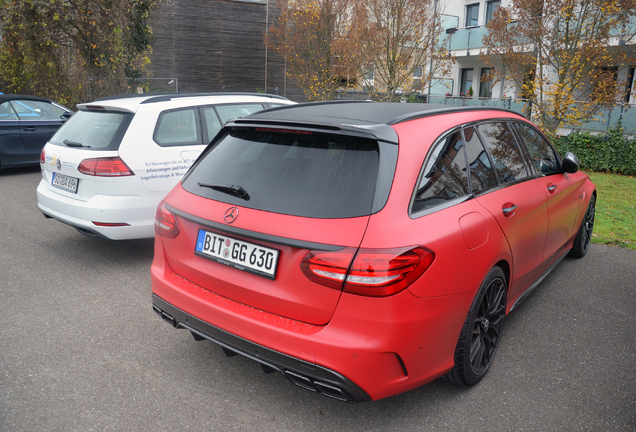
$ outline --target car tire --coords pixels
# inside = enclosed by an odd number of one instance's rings
[[[507,288],[506,276],[500,267],[494,267],[489,273],[483,282],[474,300],[461,332],[454,355],[455,364],[452,370],[443,377],[447,380],[460,385],[471,386],[477,384],[487,372],[495,356],[501,336],[506,310]]]
[[[583,258],[588,252],[594,225],[595,213],[595,203],[596,199],[595,195],[592,195],[580,227],[574,240],[573,247],[570,251],[569,255],[576,258]]]

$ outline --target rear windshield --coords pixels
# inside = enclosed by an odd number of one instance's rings
[[[79,143],[84,148],[100,150],[117,150],[126,131],[134,115],[131,113],[107,112],[99,111],[78,111],[64,124],[50,140],[52,144],[67,146],[67,145],[79,147]]]
[[[183,188],[194,194],[230,204],[283,214],[317,218],[339,218],[356,217],[370,214],[377,180],[379,155],[377,142],[372,139],[311,133],[288,133],[265,130],[242,129],[232,130],[206,152],[183,181]]]

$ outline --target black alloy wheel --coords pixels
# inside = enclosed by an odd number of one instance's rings
[[[483,282],[466,319],[455,352],[455,366],[444,378],[457,384],[464,385],[473,385],[479,382],[489,369],[495,356],[502,332],[506,310],[507,290],[506,276],[500,267],[494,267]]]
[[[595,214],[595,204],[596,198],[593,194],[588,205],[586,213],[583,219],[574,241],[573,247],[570,252],[570,255],[577,258],[581,258],[587,254],[590,244],[594,226]]]
[[[504,279],[497,277],[491,281],[479,306],[477,315],[474,321],[473,328],[472,339],[470,349],[470,362],[474,376],[481,376],[485,374],[494,358],[503,325],[505,314],[506,285]]]

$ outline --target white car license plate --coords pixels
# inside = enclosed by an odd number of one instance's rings
[[[276,271],[279,250],[277,250],[254,244],[203,230],[199,230],[195,251],[196,254],[212,259],[220,263],[245,271],[268,277],[274,280]]]
[[[63,190],[73,193],[77,193],[78,184],[79,180],[76,178],[71,177],[56,173],[53,173],[52,186],[56,187]]]

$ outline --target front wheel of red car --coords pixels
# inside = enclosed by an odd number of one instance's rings
[[[592,234],[594,225],[595,213],[595,204],[596,198],[593,194],[588,205],[587,210],[574,241],[573,247],[570,252],[570,255],[576,258],[583,258],[588,252]]]
[[[443,378],[457,384],[470,386],[478,383],[487,372],[495,356],[502,332],[506,309],[507,287],[506,278],[502,268],[494,267],[484,280],[469,312],[462,330],[455,352],[455,367]]]

